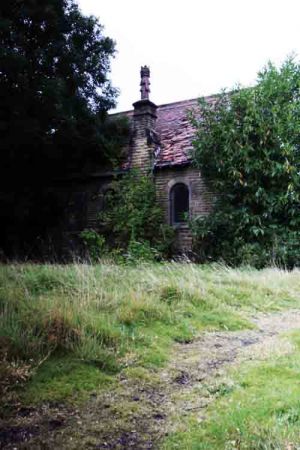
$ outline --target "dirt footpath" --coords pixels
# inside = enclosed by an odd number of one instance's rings
[[[188,344],[175,344],[169,364],[165,369],[144,377],[140,376],[126,378],[124,374],[120,375],[119,386],[115,391],[99,396],[94,395],[82,410],[70,410],[58,405],[35,411],[17,419],[15,424],[9,428],[3,424],[0,430],[0,442],[2,436],[2,448],[11,449],[132,449],[138,450],[158,448],[164,436],[176,428],[176,417],[193,412],[197,412],[200,421],[205,419],[205,409],[219,394],[221,390],[231,388],[224,382],[228,368],[246,361],[267,359],[270,355],[281,355],[290,353],[294,348],[289,340],[282,335],[300,327],[300,310],[291,310],[283,312],[270,314],[258,314],[249,318],[257,328],[251,330],[232,332],[204,332],[198,339]],[[26,430],[34,430],[27,434]]]

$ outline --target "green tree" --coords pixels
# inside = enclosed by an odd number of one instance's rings
[[[198,238],[198,249],[204,259],[222,259],[229,263],[238,264],[247,262],[259,266],[274,262],[290,266],[300,263],[300,219],[299,208],[300,180],[299,176],[300,166],[300,65],[290,58],[278,69],[270,63],[259,73],[256,86],[248,89],[237,88],[229,93],[223,92],[211,102],[200,101],[201,108],[198,117],[194,116],[192,120],[196,128],[196,137],[194,143],[194,161],[207,179],[216,195],[216,200],[212,214],[206,218],[196,218],[193,224],[194,233]]]
[[[116,152],[112,149],[111,138],[112,133],[121,129],[115,124],[107,125],[107,110],[115,104],[117,92],[111,85],[109,78],[110,62],[115,50],[114,42],[103,34],[103,28],[95,18],[83,16],[74,0],[26,0],[2,0],[0,6],[0,155],[1,224],[8,224],[9,229],[2,233],[3,241],[7,241],[7,233],[25,238],[24,231],[32,237],[42,232],[46,226],[56,221],[61,207],[48,188],[56,180],[77,171],[83,174],[92,166],[107,163]],[[119,140],[114,138],[114,150]]]

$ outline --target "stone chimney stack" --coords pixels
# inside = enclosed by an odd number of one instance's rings
[[[140,73],[141,78],[140,85],[141,99],[133,104],[134,110],[133,123],[133,132],[132,155],[131,166],[134,168],[138,168],[143,172],[147,172],[152,169],[154,153],[158,143],[155,131],[155,128],[157,116],[156,114],[157,106],[149,100],[150,86],[150,70],[148,66],[142,66]]]

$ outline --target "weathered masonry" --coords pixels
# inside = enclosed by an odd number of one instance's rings
[[[156,185],[158,201],[164,209],[166,222],[174,226],[176,230],[176,244],[177,250],[183,252],[190,251],[192,246],[192,237],[186,221],[186,216],[205,215],[211,210],[212,196],[199,171],[191,166],[190,153],[194,131],[188,117],[189,110],[197,106],[197,99],[178,102],[157,106],[149,99],[150,85],[150,69],[145,65],[141,70],[141,99],[133,104],[134,110],[118,114],[125,115],[129,118],[131,125],[131,138],[128,153],[128,159],[123,169],[137,168],[144,172],[152,171]]]
[[[149,99],[150,87],[150,69],[145,65],[141,70],[141,99],[133,104],[133,110],[111,115],[112,118],[121,116],[125,116],[129,119],[130,127],[130,137],[125,153],[127,158],[117,172],[120,176],[132,168],[137,168],[146,174],[150,171],[153,175],[157,191],[157,199],[163,208],[166,222],[172,225],[176,230],[175,250],[179,252],[189,252],[192,247],[192,236],[187,224],[187,217],[209,214],[212,204],[212,195],[198,170],[193,167],[191,163],[190,153],[194,131],[188,116],[190,110],[197,107],[197,99],[178,102],[157,106]],[[97,216],[103,207],[106,193],[109,189],[113,176],[116,172],[95,170],[87,179],[80,181],[73,180],[73,187],[68,183],[71,193],[70,211],[66,214],[67,219],[66,230],[75,232],[81,230],[85,227],[97,228]],[[207,101],[214,101],[211,96]]]

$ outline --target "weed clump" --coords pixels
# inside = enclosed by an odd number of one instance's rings
[[[167,285],[162,287],[160,293],[160,299],[164,302],[171,304],[182,299],[182,292],[175,286],[171,286]]]

